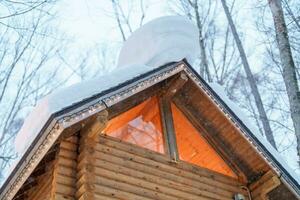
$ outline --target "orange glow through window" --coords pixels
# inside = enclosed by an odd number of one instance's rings
[[[103,132],[108,135],[139,146],[145,148],[161,153],[164,153],[164,144],[163,139],[161,122],[158,101],[156,97],[154,97],[149,99],[120,115],[114,118],[109,121],[107,126]]]
[[[172,111],[174,123],[175,132],[179,154],[180,159],[205,168],[236,178],[237,178],[236,174],[234,173],[220,156],[215,151],[199,133],[193,125],[189,121],[179,109],[172,103]]]

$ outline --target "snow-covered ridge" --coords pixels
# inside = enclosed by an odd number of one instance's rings
[[[36,106],[26,119],[21,129],[17,135],[15,142],[15,147],[18,153],[22,155],[33,141],[37,135],[41,130],[48,120],[52,114],[92,96],[97,94],[105,90],[120,84],[126,81],[134,78],[153,69],[145,65],[131,65],[116,69],[110,73],[99,77],[92,80],[82,82],[63,89],[58,90],[52,93],[39,101]]]
[[[126,41],[121,51],[117,68],[113,72],[89,81],[79,83],[57,91],[40,100],[25,121],[15,140],[15,145],[17,152],[21,155],[23,154],[46,123],[52,114],[103,91],[149,71],[155,67],[158,67],[164,64],[181,60],[185,58],[192,63],[198,51],[197,38],[198,40],[197,28],[187,18],[178,16],[169,16],[156,19],[148,23],[133,33],[131,37]]]
[[[165,17],[158,18],[144,25],[133,33],[124,44],[119,55],[118,67],[130,64],[145,64],[152,67],[157,67],[165,64],[171,62],[179,61],[186,58],[191,65],[199,52],[198,36],[199,34],[197,28],[188,18],[180,16],[167,16]]]

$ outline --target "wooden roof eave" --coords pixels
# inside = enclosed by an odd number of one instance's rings
[[[280,179],[290,190],[295,196],[300,199],[300,187],[299,183],[288,171],[277,159],[264,145],[257,137],[247,126],[231,109],[222,99],[203,79],[193,68],[189,63],[185,62],[186,66],[187,66],[184,70],[187,74],[190,79],[201,89],[226,117],[237,129],[246,140],[254,147],[256,152],[263,158],[270,167],[277,175]]]

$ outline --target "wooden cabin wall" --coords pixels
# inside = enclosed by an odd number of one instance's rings
[[[138,199],[154,199],[159,200],[192,199],[202,200],[210,199],[227,200],[232,200],[235,193],[248,194],[240,188],[240,183],[235,179],[204,169],[199,168],[183,162],[175,163],[170,161],[169,157],[121,141],[117,139],[106,136],[100,136],[95,139],[88,139],[82,138],[80,142],[80,153],[78,161],[78,176],[76,197],[81,200],[86,199],[129,199],[133,200]]]
[[[36,178],[36,184],[29,189],[24,191],[19,198],[15,198],[15,200],[23,199],[30,200],[75,200],[76,185],[77,163],[77,156],[78,140],[77,136],[73,136],[63,140],[59,144],[59,146],[56,151],[55,159],[50,162],[45,162],[40,164],[37,168],[41,167],[45,167],[44,172]]]
[[[36,182],[38,183],[23,194],[27,194],[22,198],[16,198],[19,199],[38,200],[42,200],[40,199],[46,200],[50,200],[51,198],[52,183],[53,177],[54,161],[51,161],[46,168],[46,173],[45,173],[37,178]]]
[[[75,200],[76,186],[77,174],[78,140],[78,136],[72,136],[67,139],[65,139],[60,142],[60,146],[58,154],[55,163],[53,174],[51,197],[52,200]]]

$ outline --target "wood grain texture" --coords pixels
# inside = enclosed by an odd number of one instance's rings
[[[60,146],[55,163],[53,173],[52,187],[51,194],[51,200],[75,200],[75,194],[77,189],[76,186],[77,161],[78,153],[77,155],[78,141],[78,136],[74,135],[70,137],[65,139],[60,142]]]
[[[80,153],[78,159],[78,173],[76,198],[81,199],[101,199],[105,198],[110,199],[162,199],[166,200],[185,199],[189,200],[192,199],[216,199],[221,200],[232,199],[234,193],[238,193],[247,194],[240,187],[241,183],[230,177],[183,162],[173,163],[168,156],[144,149],[108,136],[98,135],[98,141],[90,141],[82,142],[80,146]]]

